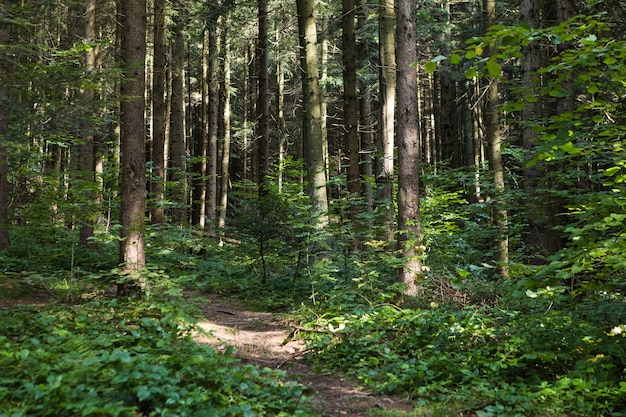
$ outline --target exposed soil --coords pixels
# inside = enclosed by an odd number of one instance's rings
[[[409,402],[399,397],[375,395],[359,387],[356,381],[343,377],[338,374],[324,374],[315,372],[305,359],[307,351],[303,342],[289,338],[292,328],[281,314],[251,311],[244,309],[234,300],[211,298],[201,306],[205,318],[197,324],[208,333],[195,336],[198,342],[213,346],[219,350],[224,350],[231,346],[234,350],[232,354],[243,362],[284,371],[288,378],[309,387],[314,393],[311,402],[321,417],[340,417],[347,416],[362,417],[369,416],[368,412],[377,409],[410,412],[413,408]],[[0,297],[0,309],[13,308],[20,304],[31,305],[44,305],[54,303],[53,298],[48,294],[30,294],[23,297],[9,299]]]
[[[289,378],[309,387],[316,392],[312,400],[313,405],[320,416],[328,417],[345,416],[367,416],[368,412],[376,408],[409,412],[413,409],[409,402],[397,397],[375,395],[359,387],[355,381],[336,375],[316,373],[305,360],[306,348],[302,342],[289,338],[291,327],[281,315],[276,313],[258,312],[246,310],[232,300],[216,299],[208,299],[207,305],[202,307],[205,314],[205,320],[200,322],[199,326],[211,335],[197,335],[197,342],[213,345],[218,349],[226,349],[228,345],[234,347],[234,355],[245,362],[285,371]]]

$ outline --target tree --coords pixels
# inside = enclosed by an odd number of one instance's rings
[[[10,247],[10,243],[8,227],[8,181],[7,176],[8,172],[7,165],[7,140],[8,112],[2,111],[0,114],[0,252],[7,251]],[[9,98],[8,78],[10,71],[10,64],[7,56],[3,53],[0,57],[0,103],[3,103],[2,108],[6,108],[3,102]],[[0,22],[0,45],[5,45],[9,43],[10,37],[10,31],[8,19],[2,19]],[[5,16],[10,2],[0,4],[0,13]]]
[[[394,0],[380,0],[379,27],[380,43],[379,47],[380,63],[380,76],[381,124],[378,147],[378,159],[376,176],[377,184],[377,198],[380,205],[384,205],[387,215],[386,228],[388,241],[394,240],[394,231],[393,220],[394,216],[393,203],[394,146],[395,136],[396,77],[396,64],[394,23],[395,17]]]
[[[230,179],[230,156],[231,134],[231,101],[230,97],[231,91],[231,55],[230,42],[228,38],[228,31],[225,27],[222,32],[222,44],[224,61],[223,64],[222,96],[223,104],[223,129],[221,142],[222,144],[221,151],[220,188],[219,200],[218,227],[222,229],[226,226],[226,215],[228,204],[228,195]]]
[[[217,21],[218,15],[208,21],[206,27],[208,39],[208,71],[207,90],[208,110],[206,115],[207,119],[207,138],[208,142],[207,155],[207,193],[206,214],[208,222],[208,228],[209,232],[214,232],[216,225],[217,214],[216,210],[217,198],[217,158],[219,98],[218,67],[218,26]]]
[[[257,90],[257,126],[256,133],[258,149],[258,175],[259,195],[264,196],[267,192],[267,176],[270,168],[269,159],[269,143],[270,139],[269,122],[269,80],[268,57],[268,7],[267,0],[258,0],[258,36],[256,52],[257,75],[258,79]]]
[[[398,116],[397,134],[398,152],[398,245],[404,264],[398,270],[398,280],[405,285],[404,295],[415,296],[420,292],[416,283],[420,278],[422,271],[419,247],[421,243],[420,220],[420,162],[419,141],[417,121],[417,81],[416,72],[413,66],[417,59],[416,53],[415,30],[415,4],[410,0],[397,0],[397,47],[396,51]]]
[[[321,227],[327,223],[328,199],[326,187],[326,170],[324,154],[324,145],[325,141],[322,124],[322,98],[320,92],[318,59],[316,18],[314,10],[315,0],[297,0],[298,23],[301,46],[304,118],[303,131],[309,188],[309,196],[313,212],[317,217],[317,224]]]
[[[171,48],[171,70],[172,74],[170,128],[170,165],[172,176],[172,180],[175,184],[171,189],[171,195],[175,205],[172,211],[172,219],[174,223],[183,224],[188,223],[187,212],[188,188],[187,181],[187,148],[185,118],[185,46],[184,29],[186,25],[183,13],[185,13],[184,5],[177,2],[173,24],[173,40]]]
[[[342,0],[342,7],[343,72],[344,94],[344,146],[348,157],[347,180],[347,188],[351,198],[359,199],[361,188],[358,120],[359,120],[357,86],[357,67],[356,28],[356,0]],[[357,204],[353,203],[350,210],[353,226],[358,229],[358,218],[359,208]]]
[[[92,189],[95,184],[94,141],[94,128],[92,118],[88,117],[84,120],[82,135],[83,142],[81,148],[80,154],[79,169],[86,186]],[[94,42],[96,35],[96,0],[87,0],[85,3],[85,15],[86,19],[85,30],[85,42]],[[82,247],[87,247],[91,246],[90,238],[93,237],[95,220],[91,218],[86,218],[80,228],[80,236],[79,241]],[[86,52],[85,61],[85,69],[88,74],[94,73],[96,66],[96,57],[95,46],[91,45]],[[84,88],[84,97],[85,105],[90,108],[95,98],[95,89],[89,85]],[[95,194],[90,193],[95,199]]]
[[[151,220],[153,224],[163,225],[165,221],[164,199],[166,175],[165,147],[166,141],[166,85],[165,81],[166,70],[165,17],[166,0],[154,0],[154,7],[153,54],[152,96],[152,191],[155,202],[151,208]]]
[[[145,123],[144,119],[145,101],[144,95],[145,87],[145,75],[144,64],[146,53],[146,0],[126,0],[122,4],[123,26],[122,45],[121,50],[123,77],[121,88],[121,112],[120,116],[121,136],[121,191],[120,214],[122,227],[119,254],[120,261],[125,271],[137,271],[145,267],[145,228],[144,221],[146,204],[145,145]],[[146,284],[142,280],[132,283],[141,290],[145,290]]]
[[[508,217],[505,194],[504,169],[501,147],[500,122],[499,111],[498,76],[491,79],[485,92],[484,115],[485,134],[487,145],[487,155],[494,182],[494,197],[492,213],[493,221],[498,231],[498,245],[496,249],[496,259],[498,263],[497,272],[504,277],[509,277],[508,266],[509,259],[508,236]],[[495,24],[495,0],[483,0],[483,22],[485,30]],[[487,51],[487,56],[492,55],[491,51]]]

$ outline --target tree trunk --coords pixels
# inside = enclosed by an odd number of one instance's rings
[[[219,204],[218,227],[223,230],[226,225],[226,215],[228,203],[228,196],[230,177],[230,162],[231,122],[231,102],[230,98],[231,86],[231,57],[230,42],[228,38],[228,33],[225,26],[222,35],[222,46],[224,51],[222,92],[223,100],[223,132],[221,158],[221,167]]]
[[[208,87],[210,75],[209,71],[208,30],[203,33],[202,58],[201,107],[200,111],[201,127],[199,134],[195,135],[194,150],[194,165],[193,169],[194,175],[192,182],[192,224],[198,226],[204,230],[206,226],[206,216],[207,172],[208,136]]]
[[[174,205],[172,212],[172,223],[180,225],[187,225],[187,194],[188,190],[187,179],[187,157],[185,119],[185,79],[184,75],[185,55],[184,22],[180,15],[183,11],[179,9],[173,25],[173,36],[171,65],[172,69],[172,84],[170,126],[170,165],[172,177],[174,184],[170,192]]]
[[[165,221],[164,201],[165,197],[166,165],[165,151],[166,137],[166,64],[165,29],[165,14],[166,0],[154,0],[154,7],[153,63],[152,114],[152,173],[151,186],[154,202],[151,208],[151,220],[153,224],[163,225]]]
[[[8,140],[7,136],[8,118],[8,112],[2,111],[0,114],[0,252],[8,251],[10,248],[10,243],[8,227],[8,186],[7,151],[6,144]],[[4,79],[0,84],[0,103],[2,103],[2,108],[6,108],[3,102],[9,99],[9,87],[6,81],[4,81],[11,71],[10,65],[8,60],[0,58],[0,79]],[[5,45],[9,44],[10,38],[10,29],[7,20],[0,20],[0,45]],[[0,5],[0,13],[5,16],[8,16],[8,9],[12,2],[2,2]]]
[[[351,199],[355,199],[350,206],[351,219],[355,230],[359,228],[358,223],[359,206],[358,201],[360,194],[360,164],[358,126],[358,121],[357,70],[356,38],[355,29],[355,0],[342,0],[343,54],[344,114],[344,148],[348,157],[347,180],[347,188]]]
[[[257,124],[256,135],[258,147],[258,186],[259,196],[267,195],[268,190],[267,177],[269,173],[269,142],[270,138],[269,125],[269,83],[268,52],[267,43],[268,31],[267,0],[258,0],[258,39],[256,51],[256,58],[258,82],[257,89]]]
[[[276,73],[277,93],[276,102],[277,100],[277,117],[279,134],[278,159],[278,167],[279,171],[278,176],[278,192],[282,194],[285,172],[285,158],[287,150],[288,141],[287,134],[287,125],[284,113],[285,89],[285,68],[280,55],[282,50],[277,46],[275,50]],[[280,45],[280,34],[279,30],[276,30],[276,44]]]
[[[380,0],[379,28],[380,36],[380,77],[381,127],[378,148],[378,159],[376,176],[378,205],[383,206],[386,213],[386,224],[387,240],[394,240],[393,178],[394,172],[394,154],[396,87],[396,65],[394,23],[395,17],[394,0]]]
[[[126,0],[123,4],[122,64],[124,79],[121,85],[121,112],[120,116],[121,134],[121,201],[120,210],[121,220],[120,261],[126,271],[135,271],[145,267],[145,230],[144,221],[146,204],[145,145],[145,122],[144,118],[145,100],[145,75],[144,64],[146,53],[146,0]],[[142,292],[146,287],[146,282],[139,279],[133,283]]]
[[[79,164],[80,176],[90,188],[95,185],[94,142],[94,127],[91,117],[86,117],[83,126],[82,136],[83,142],[81,147]],[[82,220],[79,235],[79,244],[83,247],[93,247],[91,240],[93,236],[95,220],[87,205],[83,214],[88,216]],[[90,42],[95,41],[96,35],[96,0],[86,0],[85,5],[85,15],[86,19],[85,30],[85,41]],[[95,47],[90,47],[86,52],[85,69],[88,73],[92,73],[96,67],[96,58]],[[84,90],[84,103],[87,108],[91,108],[95,98],[95,90],[88,85]],[[90,195],[92,202],[96,196],[91,191],[86,195]]]
[[[318,60],[316,19],[314,11],[315,0],[297,0],[297,7],[301,47],[303,75],[303,95],[304,117],[303,134],[305,145],[306,161],[309,186],[309,195],[313,213],[317,218],[317,227],[324,227],[328,222],[327,212],[328,208],[328,200],[326,186],[326,170],[324,154],[324,145],[325,139],[323,134],[322,119],[323,115],[322,108],[322,98],[320,93]]]
[[[498,231],[498,244],[496,250],[496,260],[498,264],[496,271],[504,278],[509,277],[508,262],[508,215],[506,205],[504,174],[504,169],[501,150],[500,120],[499,115],[498,84],[494,78],[488,86],[484,97],[485,103],[485,110],[483,118],[487,145],[489,166],[493,176],[494,186],[494,199],[492,207],[492,220]],[[495,23],[495,0],[483,0],[483,21],[485,30]],[[492,51],[487,51],[488,57]]]
[[[219,93],[217,73],[218,71],[218,45],[217,22],[208,22],[209,49],[208,64],[209,75],[208,84],[208,138],[207,161],[207,193],[206,214],[208,223],[207,228],[211,234],[215,231],[217,216],[216,210],[217,200],[217,153],[218,131]]]
[[[417,101],[417,82],[416,73],[413,64],[417,61],[415,31],[415,3],[411,0],[398,0],[397,45],[396,55],[397,73],[398,125],[398,228],[399,232],[398,241],[399,249],[404,260],[404,265],[398,269],[398,281],[405,284],[404,295],[409,296],[417,296],[420,291],[416,283],[421,279],[422,269],[421,261],[419,257],[421,251],[420,212],[419,139],[417,121],[418,116]]]
[[[372,107],[371,88],[368,80],[362,77],[358,82],[360,96],[359,101],[359,110],[360,136],[362,159],[360,166],[361,170],[361,176],[364,180],[362,183],[362,194],[364,198],[367,212],[370,213],[373,211],[373,192],[372,187],[373,169],[372,156],[374,152],[373,131],[375,125],[372,119]],[[369,63],[369,52],[368,39],[366,38],[357,43],[357,58],[360,69],[369,72],[371,66]],[[357,27],[357,31],[365,31],[368,23],[369,9],[367,0],[358,0]]]

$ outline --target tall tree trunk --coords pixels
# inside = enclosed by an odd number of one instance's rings
[[[0,114],[0,253],[10,249],[10,242],[8,226],[8,187],[7,150],[6,146],[8,139],[7,137],[9,120],[7,112],[3,110]],[[4,105],[4,101],[10,98],[9,87],[5,77],[8,77],[11,71],[9,61],[0,56],[0,89],[0,102],[3,108],[8,108]],[[0,20],[0,45],[7,45],[10,41],[10,31],[8,19]],[[8,9],[12,2],[2,2],[0,5],[0,13],[4,16],[8,16]]]
[[[223,80],[222,84],[223,108],[223,130],[221,158],[221,167],[219,204],[218,227],[222,230],[226,225],[226,216],[228,204],[228,196],[230,177],[230,162],[231,122],[231,102],[230,98],[231,86],[231,54],[230,43],[228,36],[227,25],[225,25],[222,34],[223,62]]]
[[[257,93],[257,126],[256,133],[258,148],[258,174],[259,196],[267,194],[268,190],[267,177],[269,173],[269,142],[270,138],[269,125],[269,78],[267,37],[268,39],[268,21],[267,0],[258,0],[258,38],[256,52],[257,74],[258,78]]]
[[[172,210],[172,222],[176,224],[187,224],[187,195],[188,191],[187,178],[187,152],[185,118],[185,80],[184,73],[185,57],[184,20],[180,15],[183,11],[180,5],[174,20],[171,67],[172,67],[172,84],[170,126],[170,164],[172,179],[175,183],[170,192],[175,206]]]
[[[298,16],[301,47],[303,74],[303,94],[304,118],[303,133],[305,148],[310,200],[313,212],[317,216],[317,227],[324,227],[328,222],[327,212],[328,208],[328,201],[326,185],[326,170],[324,154],[324,146],[325,140],[322,123],[322,98],[320,92],[317,41],[316,17],[314,11],[315,0],[296,0]]]
[[[365,200],[366,209],[369,214],[373,211],[373,192],[372,187],[373,169],[372,156],[374,151],[373,134],[374,124],[372,117],[372,107],[371,88],[367,79],[363,77],[358,81],[359,93],[359,102],[360,146],[362,154],[361,169],[361,175],[364,180],[362,183],[362,194]],[[369,61],[369,54],[370,52],[367,38],[366,38],[357,43],[357,59],[359,63],[359,68],[368,72],[371,68]],[[365,32],[368,21],[369,11],[368,0],[358,0],[357,25],[357,32]]]
[[[144,64],[146,53],[146,0],[125,0],[123,4],[122,13],[123,17],[122,62],[124,77],[121,87],[121,112],[120,116],[121,134],[121,201],[120,210],[121,220],[120,261],[126,271],[135,271],[145,267],[145,228],[144,221],[146,204],[145,145],[145,122],[144,118],[145,100],[145,75]],[[146,281],[138,280],[134,283],[142,292],[146,287]]]
[[[342,0],[342,25],[343,31],[342,38],[343,46],[342,55],[343,59],[344,107],[344,146],[348,157],[347,180],[347,188],[351,198],[356,199],[350,206],[351,220],[356,231],[359,227],[358,222],[359,211],[358,200],[360,196],[360,165],[358,126],[359,115],[358,110],[357,81],[357,68],[355,7],[356,0]]]
[[[8,251],[10,248],[10,242],[8,226],[8,180],[7,176],[8,172],[7,167],[7,154],[5,140],[4,124],[0,116],[0,252]],[[3,76],[3,69],[0,67],[0,76]],[[5,89],[1,87],[0,94],[2,89]],[[0,33],[0,39],[2,36]],[[0,43],[2,43],[1,38]]]
[[[166,54],[165,31],[165,16],[166,0],[154,0],[154,9],[153,59],[152,118],[152,179],[151,186],[154,202],[151,208],[151,220],[153,224],[163,225],[165,221],[164,201],[165,197],[166,165],[165,151],[166,139]]]
[[[208,69],[209,73],[208,86],[208,138],[207,161],[207,193],[206,214],[208,223],[207,228],[211,234],[215,231],[217,216],[216,210],[217,204],[217,157],[219,100],[218,65],[218,26],[216,21],[209,21],[207,27],[209,39],[209,64]]]
[[[259,10],[259,34],[256,51],[256,58],[258,82],[257,91],[257,103],[256,107],[257,115],[257,133],[259,173],[259,196],[267,195],[267,178],[270,168],[270,133],[269,114],[270,110],[269,91],[269,77],[267,65],[267,0],[258,0]]]
[[[526,243],[531,249],[533,255],[530,261],[534,263],[540,262],[540,259],[534,259],[536,253],[542,258],[548,255],[551,251],[550,239],[551,231],[549,225],[545,224],[547,216],[537,195],[540,179],[542,172],[537,166],[524,168],[524,191],[527,198],[526,221],[528,225],[528,230],[524,237]],[[533,42],[522,47],[521,70],[521,80],[524,91],[531,92],[538,88],[536,71],[541,67],[541,49],[537,42]],[[542,108],[541,97],[536,102],[526,102],[521,118],[528,124],[522,127],[522,145],[525,150],[532,154],[536,149],[535,134],[533,127],[533,122],[539,120],[542,115]],[[520,18],[529,24],[531,28],[539,28],[541,23],[541,17],[540,7],[536,0],[522,0],[520,7]]]
[[[504,168],[501,150],[500,119],[499,115],[498,84],[497,79],[493,79],[487,87],[484,98],[485,102],[484,122],[488,153],[489,166],[493,176],[494,186],[494,198],[492,212],[493,221],[498,231],[498,244],[496,250],[497,272],[506,279],[509,275],[508,262],[508,215],[506,205],[504,174]],[[485,30],[495,24],[495,0],[483,0],[483,21]],[[492,51],[487,51],[488,57]]]
[[[252,75],[250,72],[249,65],[247,65],[251,58],[249,53],[249,49],[246,44],[244,55],[245,66],[245,73],[242,78],[243,78],[242,94],[243,98],[242,109],[242,124],[243,128],[242,137],[242,144],[240,152],[241,156],[242,174],[241,179],[245,181],[245,180],[249,179],[249,165],[248,156],[250,139],[249,138],[249,128],[250,122],[249,122],[251,102],[251,93],[250,82]]]
[[[276,99],[277,103],[277,117],[279,134],[278,159],[278,167],[279,171],[278,176],[278,192],[282,194],[285,169],[285,158],[287,150],[288,141],[287,132],[287,124],[284,112],[285,90],[285,67],[282,59],[280,55],[282,51],[278,46],[280,43],[280,32],[277,28],[276,33],[276,42],[277,46],[275,49],[276,75],[277,91],[277,95]]]
[[[394,23],[395,19],[394,0],[379,0],[380,4],[379,24],[380,50],[380,77],[381,127],[378,148],[378,159],[376,176],[378,204],[385,207],[387,240],[394,240],[393,178],[394,172],[394,155],[396,88],[396,67]]]
[[[206,226],[206,218],[207,170],[208,138],[208,87],[210,75],[209,70],[208,32],[206,29],[203,35],[202,54],[202,62],[201,103],[200,116],[202,128],[198,135],[194,135],[196,139],[194,143],[194,158],[195,160],[193,168],[194,176],[192,182],[192,224],[198,226],[203,230]]]
[[[94,144],[94,128],[92,119],[87,116],[83,125],[82,138],[83,142],[81,147],[79,164],[80,176],[91,189],[91,183],[95,183]],[[96,37],[96,0],[86,0],[85,5],[85,15],[86,19],[85,30],[85,40],[88,42],[94,42]],[[88,217],[83,219],[80,229],[79,236],[79,244],[83,247],[89,247],[93,246],[90,238],[93,238],[95,220],[87,207],[85,207],[84,214]],[[96,69],[96,60],[95,45],[86,50],[85,69],[89,74]],[[84,92],[84,100],[86,108],[91,108],[95,98],[95,91],[91,86],[86,86]],[[97,197],[90,192],[92,202]]]
[[[415,31],[415,3],[411,0],[397,0],[398,11],[396,60],[397,68],[398,130],[398,228],[399,232],[398,241],[399,249],[404,260],[403,266],[398,269],[398,280],[405,285],[404,295],[411,296],[418,296],[419,289],[416,283],[421,279],[422,269],[419,247],[421,243],[420,216],[419,136],[417,122],[418,115],[417,102],[417,78],[413,64],[417,61]]]

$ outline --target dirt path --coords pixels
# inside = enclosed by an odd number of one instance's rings
[[[301,341],[287,340],[290,330],[289,326],[279,314],[248,311],[231,301],[212,299],[203,309],[206,319],[198,324],[205,330],[211,332],[212,336],[199,336],[196,341],[214,346],[218,349],[224,349],[228,346],[234,346],[234,355],[243,361],[274,369],[280,369],[286,372],[288,377],[310,387],[317,393],[312,401],[318,413],[324,417],[349,416],[361,417],[368,416],[367,412],[373,409],[395,410],[408,412],[412,409],[411,404],[399,398],[374,395],[359,388],[353,381],[333,375],[315,373],[304,360],[305,347]]]

